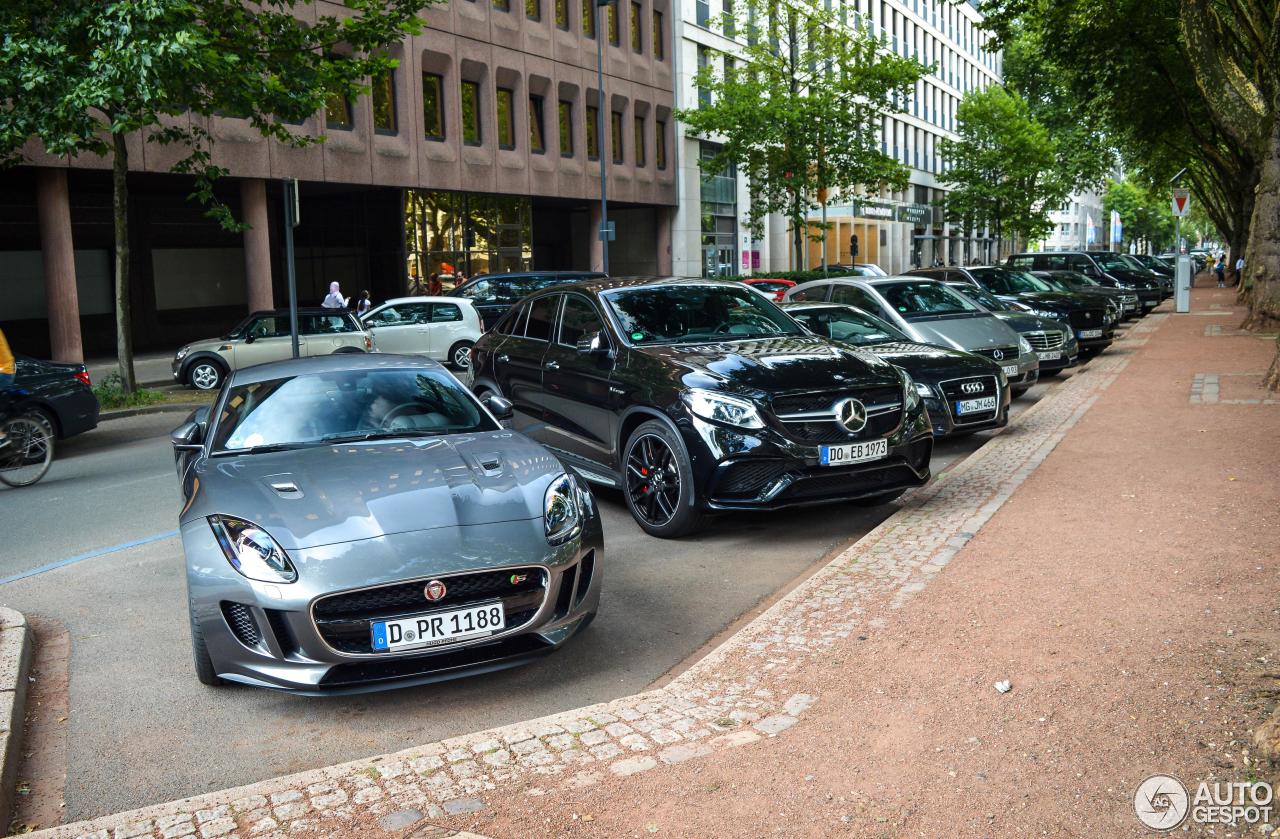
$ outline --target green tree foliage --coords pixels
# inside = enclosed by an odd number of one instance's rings
[[[386,71],[395,63],[379,50],[420,29],[418,15],[426,0],[345,0],[342,15],[317,14],[306,0],[264,0],[251,4],[233,0],[8,0],[0,17],[0,163],[20,162],[24,145],[34,139],[53,155],[98,155],[112,159],[114,196],[116,315],[119,359],[124,390],[135,391],[128,296],[128,136],[184,147],[186,154],[173,171],[195,176],[195,197],[211,205],[211,213],[227,226],[237,226],[226,208],[213,201],[212,182],[226,172],[211,161],[212,138],[200,116],[241,116],[265,136],[295,147],[320,141],[291,126],[322,109],[330,96],[353,97],[362,92],[369,76]]]
[[[1046,128],[1031,117],[1028,105],[1021,97],[999,85],[969,93],[957,108],[957,140],[944,139],[939,145],[939,153],[952,167],[943,175],[951,187],[946,204],[949,217],[972,227],[990,226],[1000,241],[1006,235],[1030,240],[1043,237],[1052,227],[1047,211],[1061,203],[1071,189],[1059,170],[1056,147]]]
[[[742,59],[720,70],[718,56],[696,74],[702,106],[677,113],[691,133],[721,144],[718,154],[701,164],[706,175],[717,175],[733,163],[746,179],[751,197],[746,225],[761,238],[764,218],[770,213],[782,213],[791,224],[796,253],[802,256],[810,206],[829,192],[848,194],[867,186],[905,187],[908,170],[881,150],[881,128],[885,114],[897,111],[926,67],[888,52],[881,41],[852,27],[816,0],[777,4],[763,0],[742,0],[721,21],[726,34],[735,33],[742,44]]]
[[[1143,252],[1158,253],[1173,243],[1175,229],[1169,198],[1146,186],[1127,178],[1120,181],[1110,180],[1107,184],[1104,196],[1104,214],[1109,218],[1113,211],[1119,214],[1122,225],[1125,247],[1136,244]]]

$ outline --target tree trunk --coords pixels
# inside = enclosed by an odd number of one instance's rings
[[[1280,118],[1273,118],[1257,189],[1254,195],[1254,204],[1242,283],[1249,286],[1248,299],[1249,310],[1241,328],[1267,332],[1280,326]],[[1277,341],[1277,355],[1264,379],[1264,385],[1272,390],[1280,389],[1280,341]],[[1276,105],[1280,107],[1280,93],[1277,93]]]
[[[127,182],[128,152],[125,137],[122,133],[113,133],[113,216],[115,240],[115,304],[118,364],[124,392],[130,394],[137,390],[133,360],[130,295],[130,257],[128,229],[128,197]]]
[[[803,203],[797,192],[792,204],[793,241],[795,249],[797,269],[801,271],[807,270],[807,215],[803,209]]]
[[[1246,189],[1233,220],[1232,227],[1228,237],[1229,253],[1228,269],[1233,272],[1237,258],[1246,255],[1256,200],[1254,190]],[[1243,276],[1236,276],[1238,298],[1247,305],[1248,292]]]

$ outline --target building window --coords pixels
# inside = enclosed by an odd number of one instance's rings
[[[665,170],[667,165],[667,147],[666,122],[661,120],[655,120],[655,164],[657,169],[661,170]]]
[[[616,164],[622,164],[624,161],[623,144],[623,113],[615,111],[611,113],[611,143],[612,161]]]
[[[589,160],[598,160],[600,155],[599,144],[599,109],[595,106],[587,105],[586,110],[585,124],[587,156]]]
[[[541,21],[541,0],[525,0],[525,11],[527,19],[537,21]]]
[[[654,10],[652,17],[652,30],[651,35],[652,39],[653,53],[655,59],[661,61],[665,59],[665,39],[663,25],[663,16],[660,11]]]
[[[443,107],[443,77],[437,74],[423,73],[423,93],[424,135],[427,140],[445,140],[445,127]]]
[[[710,7],[709,0],[696,0],[696,16],[695,18],[697,25],[704,27],[708,26],[710,19]]]
[[[373,120],[375,133],[391,135],[397,133],[398,129],[394,92],[394,70],[389,70],[371,79],[371,96],[373,111]]]
[[[572,117],[573,105],[571,101],[559,100],[558,105],[558,122],[560,153],[562,157],[571,158],[575,153],[573,133],[573,121]]]
[[[610,44],[616,46],[620,44],[620,36],[617,3],[618,5],[619,0],[612,0],[606,7],[607,35]]]
[[[722,8],[723,12],[722,18],[723,32],[726,37],[733,38],[736,36],[736,19],[733,8],[733,0],[723,0]],[[828,6],[828,11],[830,8],[830,0],[827,0]]]
[[[330,129],[343,130],[350,130],[354,127],[350,100],[342,90],[332,90],[327,94],[325,107],[326,119],[326,127]]]
[[[515,149],[514,91],[506,88],[497,88],[495,101],[497,117],[497,128],[498,144],[501,149]]]
[[[569,27],[568,0],[554,0],[555,24],[559,29],[567,31]]]
[[[471,81],[462,81],[461,86],[461,102],[463,141],[466,145],[476,146],[481,145],[482,141],[480,110],[480,90],[479,83]]]
[[[634,150],[635,164],[638,168],[646,166],[645,147],[645,121],[644,117],[638,116],[634,118]]]
[[[643,52],[642,37],[642,4],[633,0],[630,5],[630,38],[631,46],[634,52],[639,53]]]
[[[697,49],[697,66],[699,73],[704,72],[709,65],[709,51],[707,47],[698,44]],[[711,94],[709,89],[703,85],[699,83],[697,92],[700,107],[711,105]]]
[[[541,154],[545,153],[544,125],[543,121],[544,109],[544,101],[542,96],[530,95],[529,100],[528,116],[530,135],[530,150],[534,153]]]
[[[510,11],[510,0],[492,0],[493,9],[501,11],[508,12]]]
[[[594,0],[582,0],[581,8],[582,18],[582,32],[585,37],[591,38],[595,38],[595,9]]]
[[[703,263],[702,276],[707,277],[725,276],[738,273],[737,256],[737,185],[735,168],[731,165],[720,173],[710,174],[704,170],[700,181],[701,239]],[[719,150],[718,146],[702,142],[699,156],[705,161],[712,159]]]

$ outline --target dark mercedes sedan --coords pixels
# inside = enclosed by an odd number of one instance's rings
[[[36,411],[48,420],[59,438],[64,439],[97,428],[100,406],[92,390],[89,374],[83,364],[39,360],[19,355],[16,359],[16,375],[13,384],[15,395],[14,408],[18,411]]]
[[[814,334],[867,351],[908,372],[926,405],[935,437],[942,437],[1001,427],[1007,425],[1010,390],[1000,365],[982,356],[958,350],[916,342],[892,325],[853,306],[820,302],[784,304],[782,309]]]
[[[874,356],[808,333],[767,298],[737,282],[670,280],[593,281],[540,292],[521,302],[474,346],[474,389],[478,394],[502,396],[514,403],[516,428],[553,451],[587,480],[620,489],[635,520],[649,534],[670,539],[696,530],[707,512],[722,510],[769,510],[795,505],[843,501],[884,503],[927,481],[934,437],[923,401],[909,374]]]

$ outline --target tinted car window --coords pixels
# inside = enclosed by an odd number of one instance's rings
[[[296,447],[322,444],[338,439],[413,433],[441,434],[497,430],[496,426],[458,382],[443,371],[423,369],[392,369],[318,373],[243,384],[232,389],[218,418],[212,441],[213,452],[235,452],[260,446]]]
[[[560,300],[560,295],[553,294],[536,300],[528,307],[529,315],[525,330],[525,337],[548,342],[551,339],[556,307]]]
[[[561,317],[559,343],[574,347],[581,338],[596,332],[603,332],[603,324],[598,313],[592,304],[584,298],[576,295],[568,295]]]
[[[976,305],[944,285],[933,281],[904,282],[878,284],[877,290],[899,314],[907,320],[939,316],[972,314],[980,311]]]
[[[462,321],[463,317],[460,307],[455,304],[440,303],[431,304],[430,322],[434,323]]]
[[[302,334],[334,334],[356,332],[359,328],[349,314],[320,315],[316,314],[299,315],[299,329]],[[288,325],[288,318],[281,318],[285,323],[284,334],[289,334]]]
[[[767,337],[802,334],[798,325],[760,295],[744,287],[685,285],[617,289],[603,295],[616,316],[624,334],[635,344],[679,343]]]
[[[263,338],[286,336],[291,335],[289,318],[285,316],[263,316],[255,319],[243,333],[246,337]],[[300,318],[300,331],[307,332]]]
[[[880,303],[873,295],[858,286],[840,284],[834,286],[831,296],[831,302],[849,304],[865,310],[874,312],[880,310]]]
[[[492,330],[498,334],[509,335],[519,335],[523,334],[523,321],[527,312],[527,307],[517,307],[508,311],[498,322]]]
[[[755,288],[771,292],[786,291],[789,287],[787,284],[778,282],[757,282],[752,284]]]
[[[792,293],[788,299],[792,301],[826,301],[828,293],[830,289],[830,285],[824,284],[818,284],[801,291]]]
[[[483,280],[468,284],[455,292],[459,296],[465,297],[471,299],[477,303],[485,303],[496,302],[496,294],[493,283]]]
[[[953,287],[956,291],[992,311],[1003,311],[1008,307],[994,295],[982,288],[966,284],[960,284]]]
[[[428,321],[431,303],[404,303],[387,307],[371,315],[365,322],[371,326],[386,326],[411,325]]]
[[[1011,266],[1023,269],[1029,269],[1033,267],[1036,257],[1033,255],[1020,255],[1009,258],[1009,263]]]
[[[881,320],[850,307],[829,307],[789,313],[811,331],[820,336],[861,346],[909,340],[906,336],[894,327]]]
[[[1000,268],[970,268],[970,273],[987,288],[997,294],[1012,294],[1049,291],[1049,287],[1036,277],[1020,271],[1012,271]]]
[[[1119,255],[1109,254],[1099,254],[1094,256],[1094,261],[1104,270],[1120,270],[1125,271],[1132,269]]]

